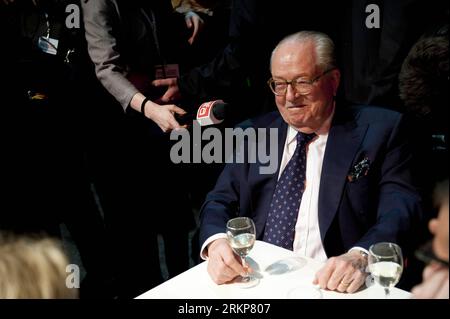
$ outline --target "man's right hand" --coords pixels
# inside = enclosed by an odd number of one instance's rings
[[[221,238],[213,241],[208,247],[208,261],[207,270],[209,274],[213,281],[217,284],[223,284],[231,281],[235,278],[240,275],[244,275],[246,271],[242,265],[239,256],[235,255],[227,240],[228,239]]]

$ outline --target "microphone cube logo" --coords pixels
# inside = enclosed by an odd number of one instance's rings
[[[216,104],[220,103],[224,103],[224,101],[222,100],[213,100],[215,101],[211,101],[203,103],[199,108],[197,114],[197,119],[201,119],[210,117],[211,115],[212,109]]]
[[[197,120],[200,124],[201,126],[205,126],[215,124],[217,124],[223,121],[223,119],[218,119],[215,117],[215,113],[214,108],[224,103],[222,100],[216,100],[214,101],[206,102],[202,104],[199,108],[197,112]]]
[[[209,116],[210,110],[212,106],[212,102],[208,102],[201,105],[199,109],[197,114],[197,118],[205,118]]]

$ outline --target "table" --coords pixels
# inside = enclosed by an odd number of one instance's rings
[[[293,252],[265,242],[257,241],[249,256],[248,261],[261,281],[255,287],[244,289],[232,284],[217,285],[210,278],[207,272],[207,261],[202,263],[169,280],[137,297],[137,299],[291,299],[316,299],[320,298],[329,299],[384,299],[384,292],[382,288],[376,285],[372,285],[354,294],[342,293],[320,289],[312,284],[315,274],[324,264],[309,258],[296,256]],[[411,297],[411,293],[392,287],[390,298],[395,299],[407,299]]]

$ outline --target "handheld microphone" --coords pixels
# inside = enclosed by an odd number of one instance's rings
[[[205,126],[217,124],[222,123],[225,118],[227,105],[223,100],[216,100],[214,101],[206,102],[202,104],[199,108],[197,112],[197,116],[196,118],[200,126]]]
[[[180,125],[184,125],[186,124],[191,125],[193,120],[197,120],[200,126],[205,126],[210,125],[217,124],[221,123],[225,119],[226,113],[227,104],[221,100],[216,100],[203,103],[199,108],[196,113],[187,113],[183,115],[175,114],[175,118]]]

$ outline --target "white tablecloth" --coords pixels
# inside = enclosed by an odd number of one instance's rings
[[[202,263],[152,289],[137,297],[137,299],[239,299],[243,298],[256,299],[314,299],[318,298],[335,299],[374,299],[385,298],[383,289],[375,284],[354,294],[334,292],[320,289],[312,284],[315,273],[321,268],[323,264],[312,259],[296,256],[293,252],[258,240],[249,255],[248,259],[260,280],[257,286],[244,289],[232,284],[216,285],[210,278],[206,270],[207,262]],[[410,293],[396,288],[392,288],[390,298],[401,299],[410,298]]]

